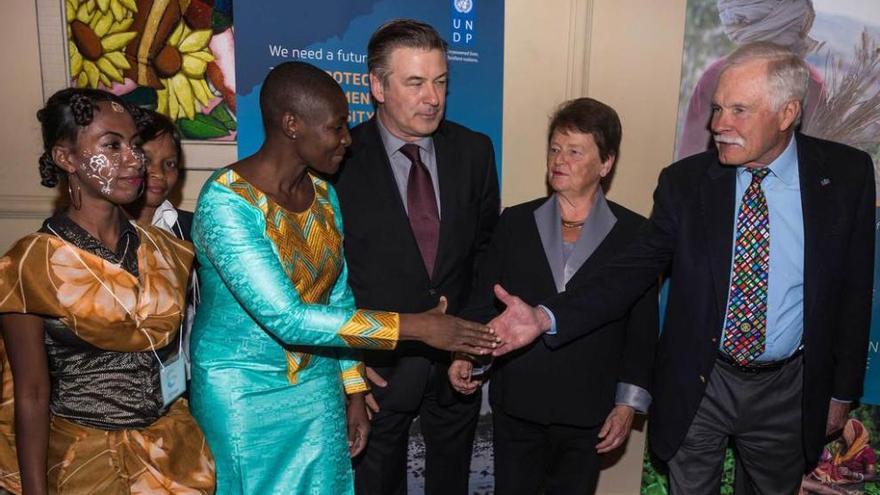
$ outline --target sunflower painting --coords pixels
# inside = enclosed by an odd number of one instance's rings
[[[234,61],[234,46],[231,0],[64,0],[71,86],[106,89],[135,104],[153,109],[170,117],[176,123],[185,139],[205,141],[234,141],[236,136]]]

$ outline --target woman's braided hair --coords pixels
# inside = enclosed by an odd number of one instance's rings
[[[88,126],[92,122],[97,103],[103,101],[115,102],[124,107],[129,108],[118,96],[102,90],[86,88],[67,88],[57,92],[48,99],[44,107],[37,112],[37,118],[41,124],[44,151],[38,161],[41,184],[46,187],[54,187],[58,184],[60,175],[64,173],[54,160],[52,156],[52,150],[55,145],[63,141],[75,142],[81,128]]]

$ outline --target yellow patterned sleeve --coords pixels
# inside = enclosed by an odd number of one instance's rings
[[[369,386],[367,382],[365,366],[362,362],[346,361],[341,361],[346,365],[352,365],[342,369],[341,375],[345,392],[347,394],[353,394],[361,392],[365,392],[369,390]]]
[[[400,318],[398,313],[360,309],[355,311],[352,317],[337,331],[339,336],[349,347],[371,349],[391,350],[395,348],[399,339],[400,323]]]

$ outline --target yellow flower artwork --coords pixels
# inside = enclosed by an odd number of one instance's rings
[[[130,10],[120,11],[118,17],[115,10],[109,10],[102,12],[96,0],[66,0],[66,10],[70,72],[78,87],[98,88],[99,83],[110,89],[112,82],[123,83],[123,71],[131,67],[123,52],[125,47],[138,33],[129,30],[133,22]]]
[[[68,59],[72,86],[102,89],[115,93],[127,101],[165,114],[176,123],[185,139],[230,141],[235,139],[237,132],[234,78],[234,43],[231,3],[217,4],[211,0],[64,0]]]
[[[155,65],[164,88],[157,91],[158,101],[158,111],[169,116],[176,121],[181,115],[193,120],[197,109],[207,105],[213,95],[205,80],[206,65],[215,59],[207,45],[213,33],[210,29],[200,30],[190,30],[184,22],[180,22],[156,58]]]

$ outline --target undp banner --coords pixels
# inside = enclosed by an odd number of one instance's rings
[[[345,91],[349,106],[349,122],[352,127],[373,116],[366,62],[366,47],[369,38],[376,28],[388,20],[405,17],[418,19],[433,25],[449,44],[450,81],[446,117],[490,136],[494,145],[500,175],[501,158],[504,0],[325,0],[310,2],[292,2],[288,0],[235,1],[236,70],[238,123],[238,155],[243,157],[254,153],[264,141],[259,106],[259,93],[263,79],[272,67],[286,61],[303,61],[318,66],[332,75]]]
[[[880,286],[880,207],[876,211],[875,230],[875,251],[874,280],[874,290],[872,296],[871,330],[868,348],[868,357],[862,404],[880,405],[880,302],[877,291]]]

